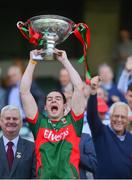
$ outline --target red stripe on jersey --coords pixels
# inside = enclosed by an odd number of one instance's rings
[[[37,112],[34,118],[33,119],[29,118],[26,118],[28,122],[32,124],[36,124],[38,117],[39,112],[37,110]]]
[[[74,120],[77,121],[83,118],[84,114],[85,113],[79,114],[81,115],[76,115],[71,108],[71,114]]]
[[[70,156],[70,162],[76,169],[79,175],[79,169],[80,155],[80,150],[79,146],[80,142],[80,138],[78,137],[77,137],[74,127],[73,128],[72,124],[68,126],[70,132],[70,136],[68,136],[66,137],[66,141],[70,142],[72,145],[72,150]]]
[[[37,138],[38,137],[40,137],[36,139],[35,144],[35,150],[37,163],[36,168],[36,169],[37,174],[40,167],[41,169],[42,165],[41,159],[42,161],[42,159],[40,151],[40,146],[45,143],[49,141],[48,140],[44,138],[44,133],[43,135],[44,131],[44,128],[40,128],[38,132]]]

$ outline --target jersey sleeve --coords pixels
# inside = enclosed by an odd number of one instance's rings
[[[27,118],[26,117],[28,124],[29,122],[29,126],[33,134],[35,140],[37,136],[37,135],[40,125],[41,117],[39,116],[41,116],[39,112],[38,111],[33,119]]]

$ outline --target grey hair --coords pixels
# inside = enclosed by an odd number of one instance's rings
[[[4,106],[1,110],[1,116],[3,116],[3,113],[8,110],[17,110],[18,111],[20,115],[20,119],[22,120],[22,118],[20,110],[17,106],[11,105],[8,105]]]
[[[108,64],[107,63],[103,63],[99,65],[98,68],[98,73],[99,73],[101,69],[105,67],[109,68],[112,73],[113,73],[112,67]]]
[[[130,107],[128,106],[129,105],[123,102],[117,102],[113,104],[112,105],[109,110],[110,115],[112,115],[115,107],[118,106],[122,106],[127,108],[128,110],[128,117],[131,117],[132,115],[132,113]]]

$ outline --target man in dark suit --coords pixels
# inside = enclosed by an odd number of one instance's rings
[[[36,177],[35,174],[35,163],[36,165],[35,158],[35,154],[34,143],[25,139],[24,139],[19,136],[19,132],[22,125],[22,121],[19,109],[15,106],[10,105],[6,105],[1,111],[0,125],[3,132],[3,134],[1,138],[0,139],[0,179],[33,179]]]

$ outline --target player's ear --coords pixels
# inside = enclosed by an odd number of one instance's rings
[[[65,102],[63,111],[65,112],[67,106],[67,102],[66,104]]]
[[[45,104],[44,108],[45,112],[47,110],[46,106]]]

